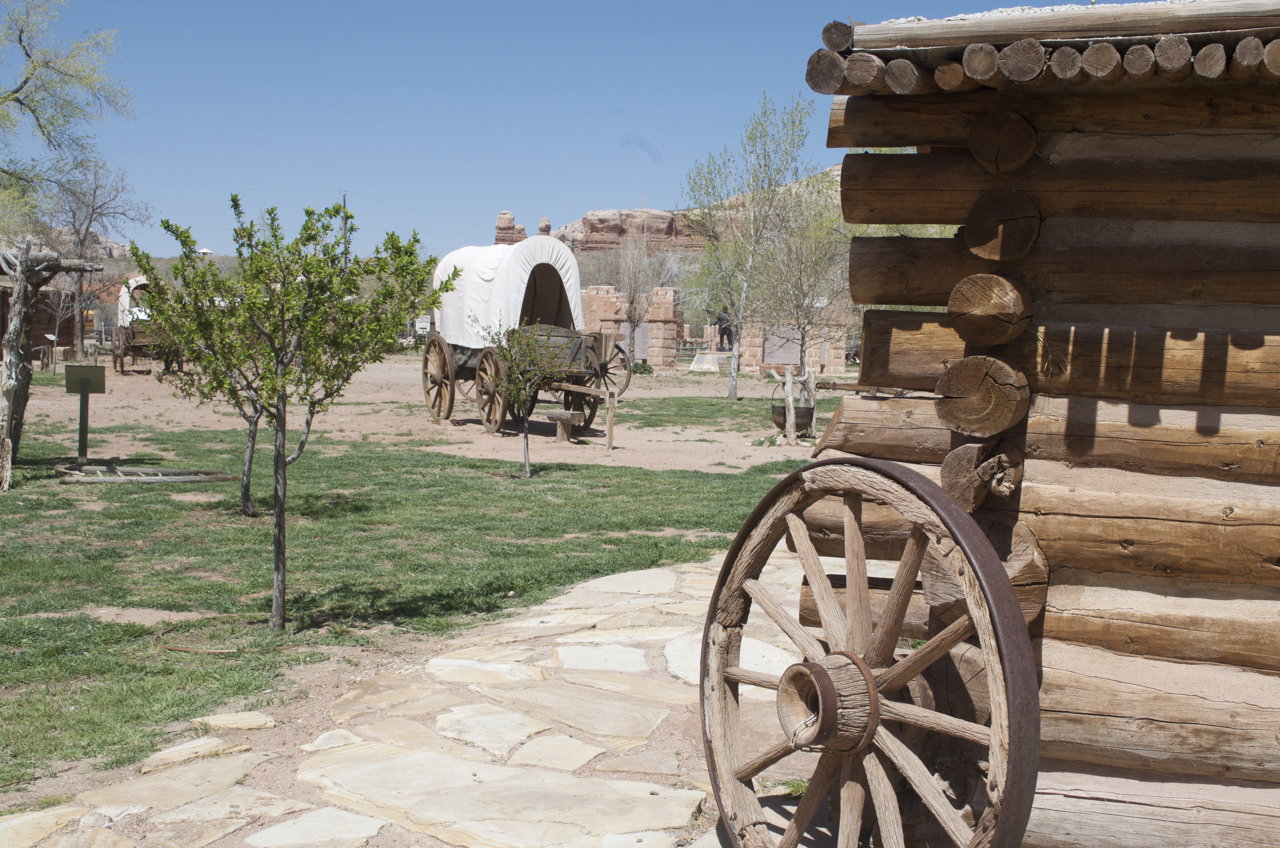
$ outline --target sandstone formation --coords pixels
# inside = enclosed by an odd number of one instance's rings
[[[618,248],[626,236],[634,234],[645,236],[656,249],[674,248],[680,250],[697,249],[700,245],[682,213],[648,209],[618,210],[589,211],[580,219],[552,230],[548,217],[542,217],[538,229],[539,233],[557,238],[575,251],[587,252],[612,250]],[[524,225],[516,224],[512,212],[504,210],[498,214],[494,244],[514,244],[526,238]]]

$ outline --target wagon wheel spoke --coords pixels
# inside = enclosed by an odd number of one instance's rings
[[[845,651],[849,649],[848,635],[844,612],[810,538],[807,527],[801,517],[793,512],[785,517],[806,577],[813,593],[824,633],[833,650]]]
[[[736,666],[727,668],[724,675],[726,680],[735,683],[742,683],[768,689],[777,690],[780,684],[780,680],[777,676],[745,669]]]
[[[928,537],[919,525],[913,525],[905,550],[896,572],[880,622],[866,656],[867,663],[873,668],[880,668],[889,664],[901,632],[901,627],[907,612],[922,561],[929,543]]]
[[[764,586],[756,580],[746,580],[743,584],[744,589],[752,599],[795,645],[809,662],[818,662],[828,653],[813,635],[804,629],[797,619],[791,616]]]
[[[945,629],[933,637],[903,660],[876,674],[876,685],[881,692],[892,692],[900,689],[961,642],[975,633],[975,627],[968,614],[964,614]]]
[[[604,361],[604,378],[607,388],[615,392],[618,398],[627,390],[632,374],[632,364],[630,356],[620,344],[615,344],[610,351],[610,355]]]
[[[838,813],[839,828],[837,848],[857,848],[861,831],[863,811],[867,800],[867,791],[861,761],[857,756],[843,756],[839,786]]]
[[[740,766],[734,773],[735,778],[742,781],[748,781],[797,751],[789,742],[782,742],[757,756]]]
[[[787,827],[778,843],[778,848],[795,848],[811,821],[827,792],[830,785],[840,772],[842,756],[831,753],[823,753],[820,758],[816,768]]]
[[[849,650],[863,656],[869,645],[871,634],[871,613],[869,589],[866,570],[865,545],[861,530],[862,504],[860,495],[853,493],[844,495],[844,536],[845,540],[847,621]]]
[[[912,704],[882,699],[879,707],[881,720],[896,721],[916,727],[976,743],[988,747],[991,740],[991,729],[985,726]]]
[[[877,827],[880,835],[880,844],[886,848],[906,848],[903,827],[896,793],[880,759],[878,754],[868,750],[861,761],[876,814]]]
[[[959,848],[967,848],[974,833],[939,788],[929,768],[904,744],[882,725],[875,733],[874,746],[889,758]]]

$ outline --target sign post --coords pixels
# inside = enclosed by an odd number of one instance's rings
[[[64,369],[67,393],[78,393],[80,397],[80,410],[78,456],[78,462],[82,465],[87,464],[87,454],[89,394],[105,393],[105,366],[66,365]]]

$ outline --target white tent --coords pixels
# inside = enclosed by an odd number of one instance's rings
[[[487,335],[527,323],[542,323],[579,331],[584,329],[579,272],[573,253],[559,240],[539,234],[514,245],[475,246],[461,248],[446,255],[436,268],[433,284],[436,288],[456,267],[462,270],[453,291],[445,293],[434,317],[437,329],[449,344],[460,347],[483,348],[489,344]]]

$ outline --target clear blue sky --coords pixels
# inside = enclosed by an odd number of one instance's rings
[[[357,247],[364,253],[387,231],[419,231],[427,251],[441,254],[463,245],[492,243],[496,213],[508,208],[531,234],[544,214],[556,228],[593,209],[682,206],[681,181],[694,161],[735,141],[765,92],[782,104],[797,94],[815,102],[809,145],[811,158],[823,167],[839,162],[840,152],[823,147],[830,97],[815,96],[803,83],[806,58],[821,45],[821,27],[835,18],[877,22],[909,14],[933,17],[992,8],[976,0],[911,0],[902,3],[792,2],[473,3],[267,0],[192,3],[169,0],[72,0],[63,8],[59,33],[64,39],[104,28],[118,31],[111,71],[132,90],[135,120],[112,119],[99,128],[100,151],[113,166],[126,169],[138,195],[155,209],[157,224],[128,234],[156,256],[172,256],[175,244],[157,225],[162,217],[192,228],[201,245],[220,253],[231,252],[229,195],[237,191],[252,214],[274,205],[294,227],[304,206],[324,207],[346,194],[361,230]]]

